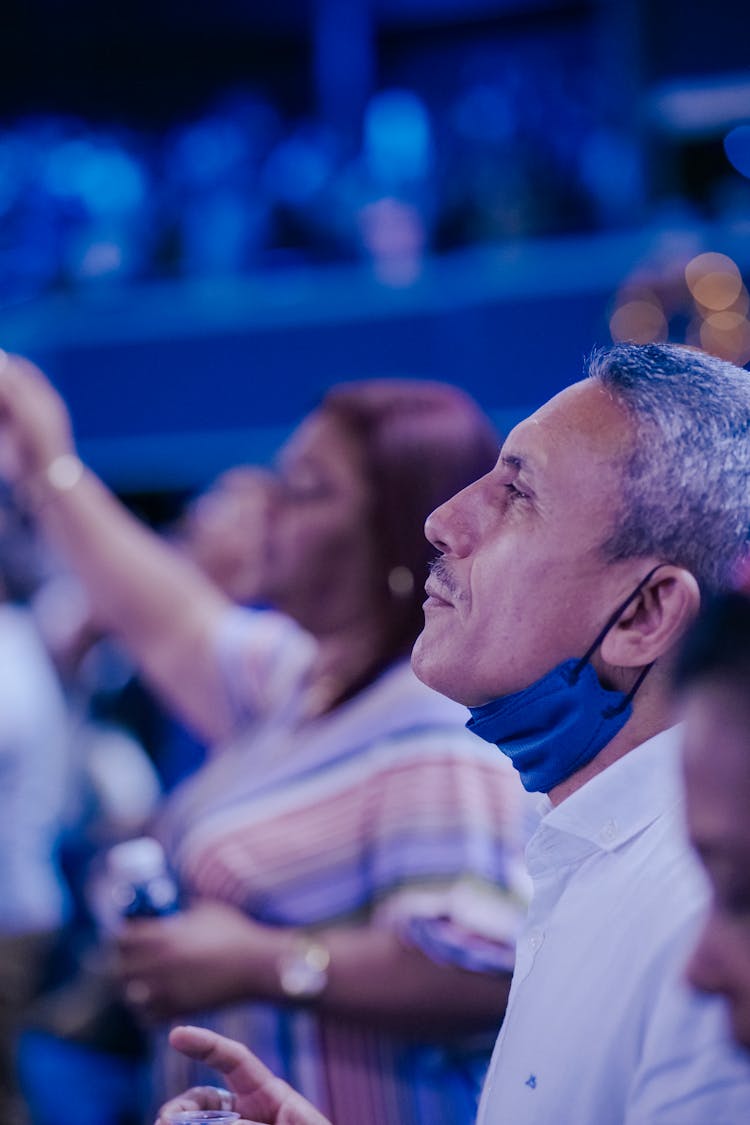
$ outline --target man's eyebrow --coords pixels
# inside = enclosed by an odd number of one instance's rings
[[[507,467],[512,468],[518,471],[524,471],[528,473],[533,473],[533,465],[524,456],[513,454],[506,454],[501,452],[499,459],[500,463]]]

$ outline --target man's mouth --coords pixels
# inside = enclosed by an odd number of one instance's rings
[[[425,591],[427,595],[427,599],[424,606],[436,606],[443,605],[452,606],[453,602],[446,595],[442,588],[428,580],[425,586]]]
[[[456,607],[456,603],[460,601],[462,596],[455,579],[444,557],[438,557],[430,562],[430,572],[425,583],[425,590],[428,596],[425,607],[431,606],[435,607],[444,606]]]

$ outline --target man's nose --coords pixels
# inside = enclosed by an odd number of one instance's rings
[[[425,524],[425,536],[442,554],[457,557],[464,557],[470,553],[472,547],[473,539],[467,501],[469,489],[464,489],[431,513]]]

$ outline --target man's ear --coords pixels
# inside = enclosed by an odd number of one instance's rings
[[[698,612],[700,605],[700,590],[696,579],[688,570],[668,563],[658,567],[605,637],[600,650],[602,659],[608,664],[623,667],[644,667],[670,651],[674,647]]]

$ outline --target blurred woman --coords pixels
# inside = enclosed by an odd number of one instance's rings
[[[464,711],[418,683],[407,656],[421,625],[421,590],[429,555],[421,524],[431,508],[490,468],[496,456],[496,436],[473,402],[455,388],[425,382],[375,381],[334,388],[285,445],[276,472],[245,478],[241,598],[273,610],[241,610],[191,564],[132,519],[76,457],[65,407],[40,372],[14,358],[0,376],[0,415],[17,460],[16,480],[45,530],[81,577],[98,612],[126,643],[164,699],[220,750],[169,799],[157,828],[181,883],[185,908],[172,918],[130,922],[120,942],[122,970],[128,999],[155,1022],[185,1015],[244,1042],[338,1125],[469,1122],[507,996],[514,938],[522,906],[520,789],[504,762],[464,730]],[[188,1062],[163,1075],[158,1094],[167,1095],[208,1077]],[[213,496],[214,515],[231,496]]]

